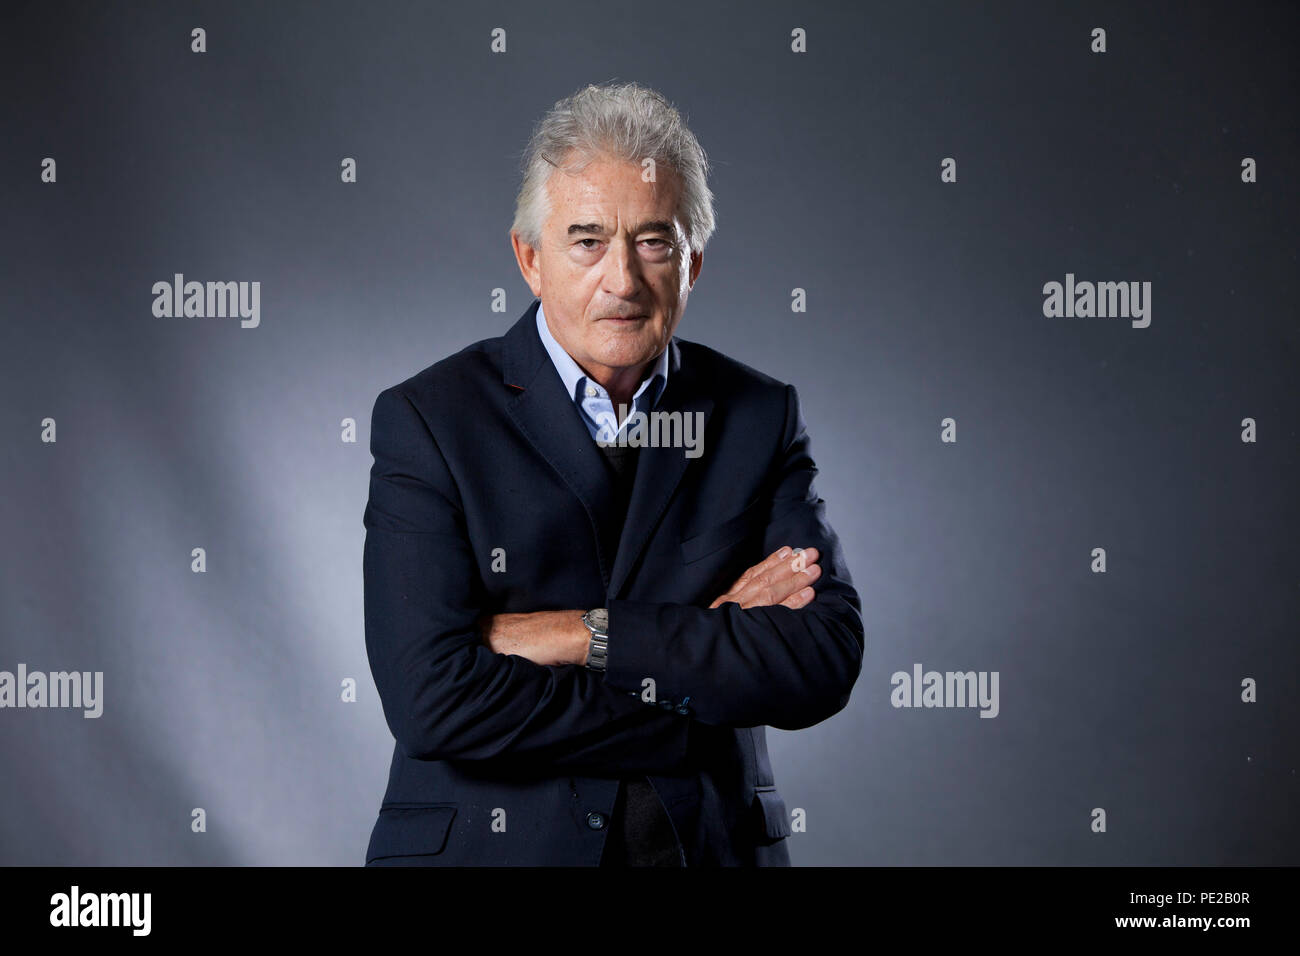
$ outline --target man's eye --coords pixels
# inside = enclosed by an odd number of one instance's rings
[[[598,240],[587,238],[579,241],[579,245],[589,242],[595,242]],[[592,248],[587,246],[582,247],[589,250]]]
[[[655,238],[645,241],[652,242],[656,242],[661,244],[661,247],[665,247],[669,245],[668,241],[661,239]]]

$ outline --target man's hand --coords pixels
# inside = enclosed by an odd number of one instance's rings
[[[479,628],[485,645],[495,653],[520,656],[541,665],[586,664],[592,634],[581,620],[585,610],[566,610],[486,615],[479,619]]]
[[[763,561],[745,571],[729,590],[719,597],[710,605],[711,609],[728,602],[738,603],[743,608],[780,605],[794,609],[802,608],[813,601],[815,592],[811,585],[820,575],[819,554],[816,548],[803,549],[791,559],[792,549],[786,546],[771,554]]]

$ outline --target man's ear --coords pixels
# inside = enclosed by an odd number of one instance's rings
[[[512,230],[510,234],[513,249],[522,275],[535,297],[541,297],[541,277],[538,262],[538,249],[524,242],[518,233]]]
[[[702,268],[703,255],[703,251],[696,251],[691,253],[691,259],[689,273],[689,281],[692,288]]]

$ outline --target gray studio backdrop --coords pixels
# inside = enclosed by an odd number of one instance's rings
[[[276,3],[5,4],[2,56],[0,433],[3,451],[0,670],[103,672],[99,718],[72,708],[0,708],[0,864],[361,864],[393,748],[364,654],[361,563],[370,413],[377,392],[476,340],[504,332],[532,301],[507,244],[520,154],[533,124],[554,101],[590,82],[632,79],[659,89],[682,109],[711,158],[719,224],[679,332],[799,387],[827,508],[864,604],[867,655],[849,707],[812,730],[769,733],[779,791],[807,823],[789,842],[795,864],[1297,864],[1297,305],[1297,20],[1293,5],[693,3],[652,9],[608,4]],[[259,320],[154,316],[152,287],[187,280],[260,283]],[[917,669],[998,677],[996,717],[971,706],[900,707],[899,678]],[[1051,284],[1132,283],[1146,317],[1044,314]]]

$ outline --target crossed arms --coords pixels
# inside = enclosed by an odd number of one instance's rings
[[[478,570],[455,483],[425,420],[398,386],[379,393],[372,415],[370,496],[365,513],[366,538],[363,559],[366,648],[388,725],[403,752],[416,759],[508,762],[520,766],[608,775],[676,772],[685,760],[690,719],[641,702],[642,678],[653,677],[664,694],[693,687],[691,720],[725,726],[797,729],[817,723],[844,708],[860,669],[864,640],[860,603],[811,481],[815,471],[796,393],[789,385],[782,458],[774,474],[763,551],[775,552],[784,541],[801,545],[811,574],[781,567],[789,602],[754,603],[778,597],[777,589],[756,593],[750,572],[708,608],[680,604],[609,600],[610,647],[604,675],[582,667],[589,633],[578,619],[583,610],[499,616],[487,620],[476,600]],[[504,646],[513,636],[515,650],[498,654],[493,640]],[[782,560],[771,557],[762,564],[771,573]]]
[[[587,665],[590,633],[579,619],[585,611],[578,609],[552,611],[488,614],[478,619],[484,642],[495,653],[517,655],[546,666]],[[710,609],[732,600],[743,608],[780,604],[795,609],[805,606],[816,596],[811,584],[820,574],[817,549],[796,549],[784,546],[759,563],[747,569],[726,592],[715,599]]]

